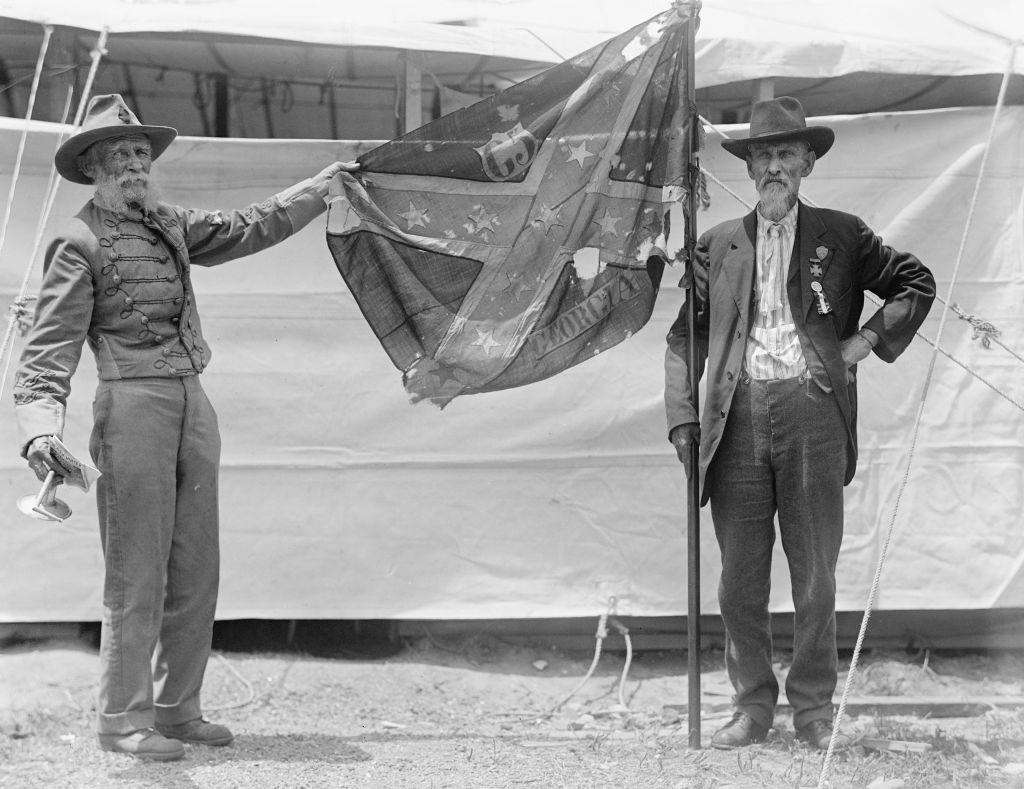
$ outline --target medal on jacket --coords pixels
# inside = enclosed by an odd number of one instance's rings
[[[817,309],[819,314],[824,315],[829,313],[832,311],[823,291],[821,281],[815,280],[811,282],[811,288],[815,295],[817,300]]]
[[[822,315],[828,314],[832,311],[823,291],[822,285],[819,279],[823,274],[823,268],[821,264],[829,254],[829,249],[824,246],[818,246],[815,250],[816,257],[811,257],[810,273],[813,278],[810,286],[816,298],[818,313]]]

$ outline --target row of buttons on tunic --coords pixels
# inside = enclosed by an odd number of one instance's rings
[[[136,239],[146,241],[153,246],[158,246],[159,238],[125,232],[120,229],[121,222],[126,221],[128,217],[118,217],[119,221],[115,224],[107,220],[106,224],[115,230],[109,237],[100,240],[101,245],[110,249],[107,256],[111,263],[104,267],[104,274],[119,261],[129,261],[152,260],[164,266],[170,262],[170,257],[166,254],[155,256],[137,255],[124,255],[113,250],[113,241],[124,239]],[[116,270],[111,280],[115,286],[115,291],[121,290],[120,285],[125,282],[155,282],[163,280],[172,283],[182,278],[177,272],[162,277],[150,278],[124,278]],[[151,335],[154,343],[159,344],[166,340],[174,338],[174,334],[164,335],[152,330],[150,325],[153,321],[144,313],[139,321],[144,327],[143,332]],[[197,353],[201,356],[203,350],[200,345],[193,343],[193,351],[184,353],[177,352],[171,347],[163,347],[160,354],[164,357],[177,356],[191,359],[192,353]],[[126,310],[122,311],[122,317],[126,319],[135,312],[141,312],[135,305],[139,302],[126,294],[124,301]],[[151,230],[158,230],[158,224],[148,215],[143,217],[142,223]],[[175,327],[180,326],[180,319],[177,315],[166,319]],[[163,223],[171,227],[177,226],[177,221],[167,217]],[[167,362],[158,359],[153,365],[158,369],[167,366]],[[183,297],[175,297],[171,301],[175,306],[183,303]],[[189,326],[194,341],[199,335]],[[190,300],[184,299],[186,307]]]

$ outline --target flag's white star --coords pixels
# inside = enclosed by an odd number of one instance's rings
[[[413,227],[420,226],[426,228],[426,224],[431,221],[428,215],[428,209],[419,209],[410,201],[408,211],[397,215],[406,220],[407,224],[407,230],[411,230]]]
[[[575,146],[570,143],[568,147],[571,153],[565,163],[576,161],[583,169],[585,160],[590,157],[597,155],[589,151],[586,146],[586,141],[582,141],[579,145]]]
[[[518,302],[522,295],[528,291],[528,287],[523,280],[521,274],[513,274],[506,272],[506,277],[509,283],[502,291],[508,291],[515,302]]]
[[[594,222],[600,225],[602,234],[608,233],[614,236],[618,235],[616,228],[617,223],[622,217],[612,216],[607,208],[602,218],[598,220],[594,220]]]
[[[493,330],[482,331],[479,329],[475,329],[479,338],[470,345],[483,348],[485,355],[489,356],[491,348],[500,347],[500,343],[494,340],[493,335]]]
[[[486,230],[495,233],[495,225],[501,225],[498,215],[488,213],[483,205],[477,205],[474,212],[468,216],[474,227],[472,232],[477,232],[481,233]]]
[[[538,216],[532,220],[532,224],[541,224],[544,228],[546,234],[552,226],[556,225],[563,226],[559,219],[559,211],[550,207],[542,203]]]
[[[498,106],[496,109],[500,118],[503,122],[508,122],[517,121],[519,117],[519,105],[503,105]]]

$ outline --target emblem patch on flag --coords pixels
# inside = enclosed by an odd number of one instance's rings
[[[539,146],[532,134],[517,123],[510,131],[502,133],[494,133],[489,141],[483,145],[474,149],[480,157],[484,171],[492,181],[506,181],[526,171],[536,155]]]

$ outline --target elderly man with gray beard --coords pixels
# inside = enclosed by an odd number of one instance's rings
[[[100,748],[157,760],[174,760],[184,756],[183,742],[223,747],[234,740],[228,728],[203,720],[200,693],[211,644],[219,578],[218,479],[220,440],[216,415],[198,379],[211,357],[202,332],[191,282],[192,265],[211,266],[266,249],[301,229],[324,211],[330,181],[339,171],[357,169],[356,163],[333,163],[318,174],[260,203],[232,212],[180,208],[160,201],[149,168],[177,136],[174,128],[141,124],[118,94],[94,97],[81,129],[56,152],[56,168],[66,180],[94,186],[94,196],[49,245],[38,304],[14,386],[15,409],[23,439],[22,454],[41,480],[54,465],[49,439],[62,436],[70,382],[86,342],[96,357],[99,380],[89,452],[102,474],[96,488],[105,568],[97,729]]]
[[[665,395],[670,439],[690,476],[690,447],[699,445],[700,504],[709,503],[723,562],[718,599],[726,630],[726,668],[735,690],[733,719],[712,736],[711,746],[727,750],[763,740],[772,726],[780,688],[772,666],[772,641],[768,604],[776,518],[791,577],[795,612],[792,660],[785,685],[797,738],[824,751],[833,736],[832,698],[837,682],[835,572],[843,535],[843,487],[853,479],[856,461],[857,364],[872,354],[892,363],[907,347],[929,311],[936,290],[932,274],[915,256],[889,248],[856,215],[811,207],[798,200],[800,183],[832,146],[835,132],[826,126],[807,126],[802,106],[795,98],[781,97],[754,105],[748,138],[723,141],[724,149],[743,160],[760,197],[755,212],[712,228],[698,240],[693,263],[695,335],[689,335],[686,303],[667,336]],[[707,370],[707,394],[699,424],[691,396],[688,345],[695,342],[699,378]],[[862,326],[860,320],[866,290],[885,302]],[[836,743],[842,748],[850,739],[837,732]]]

